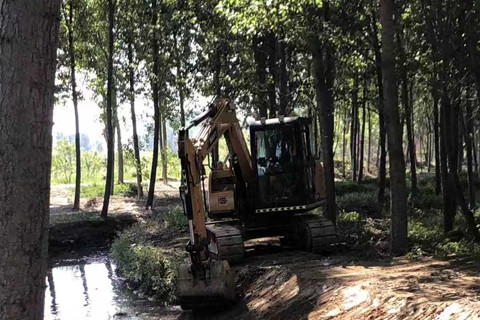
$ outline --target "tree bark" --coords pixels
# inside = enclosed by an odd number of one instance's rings
[[[72,98],[74,108],[75,126],[75,144],[76,164],[76,168],[75,187],[73,209],[78,211],[80,203],[81,174],[81,157],[80,134],[79,125],[78,102],[78,97],[76,81],[76,64],[74,43],[73,26],[73,19],[74,11],[73,0],[69,0],[69,11],[68,20],[66,16],[65,18],[67,27],[68,39],[68,51],[70,63]]]
[[[133,65],[133,35],[131,35],[129,39],[128,48],[129,74],[129,95],[132,126],[133,136],[134,150],[136,170],[137,197],[142,199],[143,195],[141,164],[140,151],[137,130],[136,116],[135,105],[135,87],[134,89],[135,75]]]
[[[475,181],[473,169],[473,116],[471,101],[467,101],[465,117],[464,136],[466,144],[467,154],[467,171],[468,179],[469,201],[469,209],[474,210],[476,206]]]
[[[358,79],[355,75],[354,86],[352,93],[352,111],[351,134],[351,140],[350,144],[351,154],[351,171],[352,171],[351,175],[353,181],[357,181],[357,174],[358,170],[357,163],[357,151],[358,129],[357,131],[358,123]]]
[[[267,111],[266,90],[267,86],[266,75],[266,55],[264,46],[265,38],[257,35],[253,38],[252,45],[254,53],[255,64],[256,68],[256,74],[257,86],[256,90],[257,96],[256,102],[260,117],[267,118]]]
[[[375,58],[375,70],[377,81],[377,87],[379,96],[378,101],[379,134],[379,148],[380,150],[378,170],[378,190],[377,199],[380,206],[382,209],[384,207],[385,199],[386,177],[386,160],[387,152],[386,145],[387,131],[385,126],[384,105],[385,104],[384,97],[384,93],[382,63],[381,49],[378,37],[378,32],[376,14],[375,9],[372,9],[370,22],[373,42],[373,46]]]
[[[389,160],[390,167],[391,221],[391,252],[398,255],[403,254],[407,251],[407,197],[405,171],[405,165],[402,144],[402,130],[399,113],[397,79],[395,71],[395,56],[393,12],[394,4],[394,0],[381,0],[380,5],[381,13],[382,35],[383,81],[384,87],[386,126],[388,130],[388,146],[390,155]]]
[[[343,178],[346,178],[346,165],[345,161],[346,151],[346,146],[347,140],[346,142],[347,126],[347,119],[348,111],[349,110],[345,109],[345,113],[343,121],[343,137],[342,142],[343,140],[342,146],[343,144],[342,153],[342,162]]]
[[[166,116],[164,108],[162,108],[161,119],[161,131],[162,129],[160,142],[161,148],[162,172],[162,176],[164,184],[168,184],[168,172],[167,153],[168,147],[166,129]]]
[[[121,132],[120,123],[118,119],[118,114],[116,113],[115,119],[116,125],[117,140],[118,168],[118,176],[117,180],[118,184],[123,184],[124,182],[124,164],[123,147],[121,137]]]
[[[108,44],[107,79],[107,105],[106,109],[107,131],[107,170],[103,205],[101,215],[103,219],[107,218],[110,196],[113,190],[112,185],[113,181],[114,159],[114,145],[113,138],[114,140],[113,123],[113,111],[112,113],[113,105],[113,65],[114,43],[114,13],[115,9],[114,0],[108,0],[108,16],[109,26],[108,35],[109,35]]]
[[[277,72],[276,71],[276,53],[277,39],[276,35],[272,32],[267,35],[268,59],[268,68],[270,79],[268,79],[267,89],[268,93],[270,106],[269,107],[269,118],[275,118],[277,114],[276,91],[277,84],[276,77]]]
[[[280,86],[279,91],[279,102],[280,100],[279,109],[279,115],[287,115],[288,99],[288,78],[287,65],[286,58],[287,60],[286,51],[286,41],[284,38],[278,41],[278,47],[280,63],[279,64],[279,82]]]
[[[365,82],[364,87],[363,93],[362,112],[362,123],[361,136],[359,152],[359,168],[358,183],[362,182],[363,178],[364,166],[363,161],[364,163],[364,155],[365,135],[366,113],[366,96],[367,86]]]
[[[334,50],[331,43],[322,43],[320,39],[316,38],[311,42],[313,75],[315,80],[317,106],[321,122],[321,126],[322,146],[325,170],[325,177],[327,197],[326,210],[326,217],[335,222],[336,220],[336,205],[333,152],[334,130],[334,102],[333,89],[335,77],[335,65]],[[329,2],[325,1],[323,6],[323,20],[329,21]]]
[[[152,44],[152,55],[153,59],[152,78],[151,80],[152,84],[152,89],[154,113],[154,128],[153,151],[152,163],[149,188],[146,205],[146,209],[151,209],[153,205],[156,177],[158,162],[159,141],[160,129],[160,111],[158,74],[159,76],[159,61],[158,52],[159,46],[157,33],[153,33]],[[157,0],[152,0],[152,26],[156,28],[158,19],[157,12]]]
[[[0,0],[0,7],[0,197],[0,319],[17,319],[34,320],[43,319],[45,286],[47,269],[50,184],[52,134],[56,56],[60,15],[60,1],[48,0],[30,0],[6,1]]]
[[[435,194],[439,196],[441,192],[442,176],[441,170],[440,149],[440,142],[439,125],[438,104],[439,100],[438,89],[438,82],[435,74],[434,77],[432,89],[433,105],[434,127],[434,141],[435,163]]]
[[[368,111],[368,144],[367,163],[367,172],[371,173],[371,143],[371,132],[372,134],[371,125],[371,112],[369,108]]]
[[[182,74],[182,63],[180,55],[178,46],[178,42],[176,33],[174,33],[174,45],[176,65],[176,83],[179,96],[180,111],[180,115],[181,127],[185,127],[186,123],[185,122],[185,115],[184,104],[185,96],[183,79]]]

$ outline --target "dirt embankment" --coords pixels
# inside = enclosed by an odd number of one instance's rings
[[[158,211],[168,210],[180,203],[178,197],[178,182],[170,180],[168,186],[160,182],[156,183],[154,210],[146,210],[145,199],[138,200],[133,197],[119,196],[120,195],[111,196],[108,217],[105,221],[100,218],[103,201],[103,197],[81,198],[79,211],[73,209],[72,189],[68,186],[52,186],[50,201],[50,216],[49,249],[50,257],[58,260],[80,258],[85,255],[91,255],[92,253],[108,251],[111,244],[118,232],[145,218]]]
[[[379,261],[356,261],[350,256],[339,256],[323,257],[299,251],[286,251],[278,253],[249,258],[249,263],[236,267],[239,289],[241,293],[241,300],[233,308],[215,316],[214,319],[385,319],[480,319],[480,262],[471,260],[464,260],[453,258],[446,260],[425,259],[424,261],[412,262],[405,260]]]

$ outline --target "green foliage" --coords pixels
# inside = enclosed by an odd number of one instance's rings
[[[163,250],[147,242],[143,243],[138,241],[132,242],[132,238],[121,234],[114,242],[112,246],[111,253],[113,258],[117,263],[119,272],[128,282],[132,286],[143,291],[147,294],[166,301],[172,300],[177,267],[176,263],[169,259]]]
[[[120,233],[118,238],[114,242],[112,246],[111,253],[113,258],[116,262],[120,273],[133,288],[141,290],[148,295],[164,301],[172,301],[174,298],[176,278],[177,276],[176,272],[179,262],[184,258],[178,254],[159,247],[163,238],[170,234],[176,237],[175,232],[182,230],[186,230],[188,222],[181,208],[177,207],[167,212],[163,212],[156,214],[144,222],[137,223]]]
[[[165,213],[162,217],[163,220],[166,228],[169,228],[182,230],[186,231],[188,228],[188,219],[184,213],[183,208],[181,207],[177,207]]]

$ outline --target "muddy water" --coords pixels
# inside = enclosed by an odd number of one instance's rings
[[[122,281],[116,276],[115,265],[106,257],[99,259],[68,262],[68,265],[55,266],[49,270],[46,283],[47,285],[45,297],[45,320],[77,320],[90,319],[94,320],[113,319],[157,319],[168,320],[178,319],[182,312],[178,307],[165,307],[161,303],[142,297],[128,289]]]

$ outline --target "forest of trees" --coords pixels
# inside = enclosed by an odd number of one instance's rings
[[[360,182],[368,175],[378,178],[378,202],[386,205],[386,191],[391,190],[392,234],[406,234],[407,196],[417,194],[418,171],[434,172],[436,177],[436,193],[443,193],[445,233],[453,229],[457,206],[469,223],[469,232],[480,239],[471,211],[476,205],[473,185],[478,169],[477,153],[479,146],[477,111],[480,76],[476,66],[480,54],[477,36],[472,25],[477,24],[478,6],[473,0],[464,2],[420,0],[407,3],[352,1],[179,1],[65,0],[62,6],[58,70],[59,90],[72,100],[76,111],[81,92],[77,92],[76,72],[87,74],[89,89],[94,91],[103,114],[108,151],[104,212],[106,216],[114,177],[114,156],[118,157],[117,182],[123,183],[123,147],[121,141],[122,123],[115,112],[120,103],[129,103],[133,130],[132,147],[136,160],[138,197],[143,195],[140,150],[135,111],[136,96],[142,95],[151,101],[153,124],[152,133],[154,143],[147,206],[151,206],[159,161],[163,178],[167,177],[167,157],[166,128],[169,124],[178,129],[194,111],[186,105],[195,93],[207,97],[223,96],[232,99],[243,116],[275,117],[281,114],[311,116],[317,120],[322,132],[322,149],[329,195],[327,214],[335,218],[334,178],[336,174]],[[466,170],[470,187],[465,195],[459,183],[459,172]],[[81,176],[80,160],[77,164],[75,207],[77,208]],[[78,122],[77,118],[76,158],[81,159]],[[398,252],[404,252],[406,240],[400,236]]]
[[[336,217],[335,178],[347,178],[360,183],[367,177],[378,179],[377,199],[382,208],[391,215],[391,249],[394,254],[404,254],[407,249],[407,225],[408,201],[418,194],[418,173],[429,172],[435,175],[435,192],[443,199],[443,227],[446,234],[455,228],[457,210],[464,216],[470,236],[480,242],[480,234],[473,212],[476,206],[475,185],[478,176],[480,141],[480,48],[479,44],[480,4],[476,1],[433,0],[395,1],[299,0],[295,1],[225,0],[71,0],[35,0],[36,6],[25,0],[25,7],[0,0],[0,59],[0,145],[15,149],[17,139],[42,142],[16,151],[14,157],[0,150],[0,163],[24,162],[31,150],[38,151],[42,159],[42,172],[35,161],[23,163],[27,169],[4,166],[0,170],[0,212],[14,212],[23,210],[22,217],[38,224],[33,229],[40,240],[33,245],[40,261],[45,223],[40,211],[47,212],[48,196],[39,191],[48,189],[51,144],[50,127],[53,86],[53,57],[57,51],[56,94],[73,101],[76,128],[75,143],[75,195],[73,205],[78,210],[82,177],[81,133],[89,128],[79,128],[79,103],[83,95],[77,82],[78,74],[84,74],[101,110],[107,149],[105,188],[102,217],[106,217],[113,185],[124,181],[122,133],[123,122],[118,116],[117,107],[124,103],[129,104],[131,118],[126,120],[133,129],[133,135],[129,139],[135,160],[137,196],[143,198],[142,152],[137,132],[136,99],[141,95],[151,102],[153,147],[146,206],[152,207],[156,179],[161,176],[167,182],[168,162],[167,126],[180,127],[196,112],[187,104],[194,95],[231,98],[242,116],[273,117],[280,115],[312,116],[321,130],[321,152],[323,157],[328,195],[326,215],[332,219]],[[10,28],[8,10],[26,10],[25,29],[21,35]],[[24,62],[26,49],[47,56],[33,61],[30,75],[14,71]],[[13,277],[4,271],[11,260],[1,249],[3,258],[0,264],[0,284]],[[5,243],[10,219],[8,214],[0,217],[0,242]],[[30,81],[22,77],[35,76],[38,92],[11,88]],[[9,184],[9,175],[23,176],[26,171],[36,179],[31,184],[23,179],[16,185]],[[11,137],[17,122],[5,120],[21,116],[28,117],[20,122],[32,124]],[[35,112],[7,108],[12,104],[20,106],[36,105]],[[18,201],[2,199],[4,194],[23,196]],[[57,18],[60,23],[58,47],[55,40]],[[469,185],[463,189],[460,178],[465,173]],[[38,205],[33,206],[24,201],[25,194]],[[45,268],[32,262],[41,275]],[[26,186],[31,192],[18,192]],[[24,280],[41,281],[43,277]],[[160,161],[161,175],[156,172]]]

